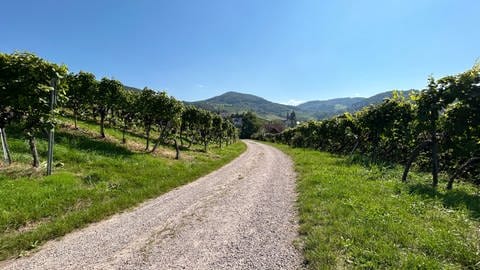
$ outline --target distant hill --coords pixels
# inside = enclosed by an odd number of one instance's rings
[[[259,117],[270,120],[279,119],[284,119],[287,113],[295,111],[298,119],[302,118],[304,120],[312,118],[311,116],[304,115],[302,110],[300,110],[296,107],[272,102],[254,95],[235,92],[227,92],[223,94],[206,100],[188,103],[201,108],[222,113],[241,113],[251,111],[256,113]]]
[[[317,119],[321,119],[329,117],[349,111],[351,111],[353,105],[363,101],[367,99],[362,97],[357,97],[353,98],[339,98],[327,100],[323,100],[309,101],[301,104],[296,107],[302,110],[309,112]]]
[[[142,89],[137,88],[129,86],[123,85],[123,86],[125,90],[134,91],[142,91]]]
[[[392,97],[393,91],[383,92],[370,97],[351,97],[322,100],[308,101],[297,106],[293,106],[271,102],[263,98],[253,95],[230,91],[218,96],[204,100],[192,102],[183,102],[191,105],[211,111],[227,114],[243,113],[250,111],[254,112],[260,117],[266,120],[285,119],[288,112],[295,111],[298,120],[303,121],[315,119],[325,119],[347,112],[355,112],[367,106],[380,103],[386,98]],[[410,93],[418,90],[410,90],[406,91],[397,91],[408,99]],[[141,89],[128,86],[124,86],[126,90],[138,91],[142,91]]]
[[[356,111],[361,109],[367,106],[382,103],[384,99],[392,97],[394,91],[386,91],[388,92],[383,92],[375,95],[368,98],[364,98],[364,99],[353,104],[352,103],[351,109],[352,111]],[[401,95],[402,95],[406,98],[409,98],[410,93],[413,92],[418,92],[418,90],[411,89],[411,90],[396,91]]]
[[[313,119],[322,119],[329,118],[347,112],[355,112],[367,106],[380,103],[386,98],[392,97],[394,91],[386,91],[367,98],[363,97],[354,97],[340,98],[325,100],[308,101],[297,106],[291,106],[272,102],[260,97],[254,95],[235,92],[227,92],[221,95],[200,101],[192,102],[184,102],[192,105],[212,111],[229,114],[236,113],[241,113],[249,111],[255,112],[260,117],[268,120],[281,119],[285,119],[288,112],[295,111],[298,120],[303,121]],[[415,90],[397,91],[403,96],[408,97],[410,92]]]

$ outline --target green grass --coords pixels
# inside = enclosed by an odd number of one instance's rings
[[[401,168],[388,168],[371,165],[367,167],[351,161],[346,158],[311,150],[294,149],[281,145],[275,145],[293,158],[298,174],[298,204],[301,224],[300,229],[307,266],[312,269],[338,269],[347,268],[384,269],[480,269],[480,198],[478,188],[465,184],[457,184],[452,192],[441,188],[437,190],[430,187],[430,176],[425,174],[411,173],[412,182],[401,184]]]
[[[246,146],[240,142],[225,148],[211,147],[208,153],[199,151],[200,147],[182,153],[181,160],[174,160],[174,149],[162,146],[154,155],[141,152],[144,142],[141,136],[133,134],[128,135],[128,147],[120,144],[121,132],[110,128],[106,130],[107,140],[96,138],[99,127],[91,123],[79,122],[82,131],[75,131],[64,128],[56,132],[55,162],[64,164],[61,168],[56,168],[52,176],[44,176],[45,162],[38,171],[28,167],[31,160],[27,144],[20,134],[16,136],[14,131],[10,131],[8,139],[15,163],[7,168],[0,168],[0,260],[17,256],[21,256],[48,240],[61,236],[76,229],[136,205],[147,199],[155,197],[174,188],[189,182],[218,168],[232,160],[245,150]],[[43,162],[45,159],[47,142],[39,139],[37,145]],[[71,121],[65,117],[63,121]]]

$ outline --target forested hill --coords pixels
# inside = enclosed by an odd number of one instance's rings
[[[135,87],[134,87],[123,85],[123,86],[125,90],[134,91],[141,91],[143,90]]]
[[[310,116],[302,115],[303,110],[300,110],[296,107],[272,102],[260,97],[254,95],[235,92],[227,92],[223,94],[206,100],[193,102],[190,104],[209,110],[230,113],[240,113],[250,111],[254,112],[261,117],[267,119],[284,119],[287,113],[294,111],[302,118],[310,118]]]
[[[308,112],[316,119],[322,119],[326,118],[349,111],[353,111],[351,109],[354,104],[355,104],[363,101],[367,99],[362,97],[357,97],[353,98],[347,97],[349,98],[339,98],[327,100],[321,100],[309,101],[301,104],[296,107],[300,109]]]
[[[322,119],[331,117],[346,112],[354,112],[359,110],[366,106],[381,103],[384,99],[392,96],[394,91],[387,91],[368,98],[362,97],[351,97],[326,100],[309,101],[296,106],[291,106],[272,102],[260,97],[254,95],[235,92],[227,92],[221,95],[200,101],[186,103],[212,111],[227,113],[240,113],[250,111],[254,112],[262,118],[270,120],[277,119],[284,119],[288,112],[295,111],[298,120]],[[401,95],[408,97],[410,91],[398,91]]]
[[[355,111],[367,106],[374,104],[378,104],[380,103],[386,98],[392,97],[394,91],[386,91],[388,92],[383,92],[375,95],[368,98],[366,98],[355,103],[351,105],[351,110]],[[420,91],[413,89],[409,90],[401,91],[397,91],[399,95],[406,97],[404,98],[409,98],[410,94],[413,93],[417,93]]]

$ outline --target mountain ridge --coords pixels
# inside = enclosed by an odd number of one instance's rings
[[[219,95],[203,100],[184,103],[189,104],[205,109],[226,114],[241,113],[250,111],[254,112],[260,117],[268,120],[285,119],[287,113],[295,111],[298,120],[302,121],[316,119],[323,119],[347,112],[355,112],[369,105],[381,103],[384,99],[392,96],[394,91],[388,91],[380,93],[370,97],[347,97],[324,100],[318,100],[308,101],[295,106],[282,104],[273,102],[261,97],[251,94],[247,94],[233,91],[229,91]],[[403,97],[407,97],[412,90],[398,91]]]
[[[319,120],[332,117],[347,112],[352,113],[370,105],[381,103],[384,99],[392,96],[394,91],[387,91],[379,93],[370,97],[345,97],[322,100],[317,100],[307,101],[295,106],[273,102],[257,95],[244,93],[233,91],[228,91],[224,93],[207,99],[196,101],[182,101],[186,104],[195,106],[207,110],[225,114],[238,114],[251,111],[255,113],[260,117],[267,120],[275,120],[286,119],[287,114],[295,111],[297,119],[301,121],[312,120]],[[396,92],[408,99],[411,93],[419,90],[410,89],[412,90],[401,90]],[[141,89],[124,85],[126,89],[134,91],[142,91]]]
[[[226,113],[240,113],[250,111],[254,112],[261,117],[269,120],[282,119],[289,113],[294,110],[297,111],[297,107],[273,102],[252,94],[246,94],[233,91],[229,91],[217,96],[205,100],[190,102],[185,102],[187,103],[208,110]]]

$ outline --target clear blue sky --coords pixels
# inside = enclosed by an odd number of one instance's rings
[[[385,90],[423,88],[429,75],[437,77],[461,72],[471,67],[480,56],[480,1],[444,0],[327,1],[319,0],[134,0],[91,0],[73,1],[3,0],[0,4],[0,51],[9,53],[15,50],[31,51],[48,60],[66,64],[73,73],[82,70],[93,72],[99,78],[104,76],[113,77],[128,85],[141,88],[148,86],[157,90],[164,90],[181,100],[200,100],[229,91],[236,91],[255,94],[277,102],[302,101],[350,96],[369,96]]]

